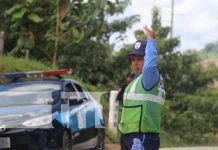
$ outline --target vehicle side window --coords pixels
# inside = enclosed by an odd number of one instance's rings
[[[79,93],[80,98],[86,98],[88,100],[89,97],[88,96],[86,92],[80,85],[76,84],[74,84]]]
[[[70,96],[78,96],[77,93],[76,89],[74,87],[71,83],[67,83],[65,86],[64,91],[64,95],[63,93],[64,99],[68,99]]]

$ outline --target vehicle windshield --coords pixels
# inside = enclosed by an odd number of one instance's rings
[[[25,105],[42,104],[46,104],[50,101],[52,100],[52,93],[61,89],[61,85],[60,82],[42,81],[27,81],[29,82],[12,83],[0,85],[0,107],[12,106]]]

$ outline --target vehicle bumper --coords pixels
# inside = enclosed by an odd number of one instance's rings
[[[8,129],[4,132],[0,133],[0,138],[8,137],[10,140],[10,149],[19,150],[23,149],[28,150],[37,150],[42,149],[48,147],[51,141],[55,141],[55,139],[51,139],[54,137],[49,137],[50,133],[51,132],[55,130],[53,129]],[[55,146],[58,144],[53,143],[51,145]],[[54,131],[53,133],[55,133]]]

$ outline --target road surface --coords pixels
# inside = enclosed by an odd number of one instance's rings
[[[182,147],[180,148],[160,148],[160,150],[218,150],[218,147]],[[105,150],[120,150],[120,146],[117,144],[106,144]]]

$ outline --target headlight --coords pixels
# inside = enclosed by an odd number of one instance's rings
[[[22,123],[23,125],[27,127],[31,127],[42,126],[50,124],[52,121],[52,115],[50,115],[52,114],[41,117],[36,118],[28,120]]]

